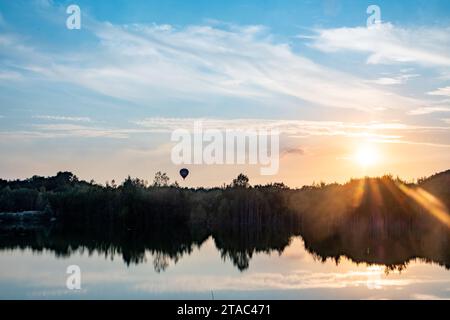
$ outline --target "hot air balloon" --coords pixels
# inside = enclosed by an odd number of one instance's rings
[[[188,176],[189,172],[189,170],[185,168],[184,168],[179,171],[179,172],[181,176],[183,179],[183,180]]]

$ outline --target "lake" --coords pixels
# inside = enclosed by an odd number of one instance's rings
[[[323,263],[321,258],[306,250],[302,238],[298,236],[291,237],[287,246],[281,250],[255,251],[249,255],[246,268],[236,268],[237,259],[233,260],[218,247],[213,237],[209,236],[202,242],[194,245],[183,253],[172,257],[154,250],[146,250],[137,263],[126,262],[122,252],[109,249],[106,254],[102,244],[97,244],[99,249],[74,246],[62,254],[52,247],[41,246],[38,239],[29,244],[25,241],[10,247],[4,245],[0,251],[0,299],[184,299],[431,299],[450,298],[450,271],[438,264],[417,259],[411,259],[403,270],[386,270],[385,266],[378,264],[355,263],[342,256],[337,265],[335,259],[327,259]],[[66,270],[69,265],[78,265],[81,269],[81,290],[70,290],[66,288]]]

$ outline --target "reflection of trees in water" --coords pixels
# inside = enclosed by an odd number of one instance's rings
[[[148,254],[152,255],[155,270],[164,272],[170,261],[176,263],[183,255],[191,253],[195,247],[199,247],[207,238],[207,234],[196,233],[186,228],[165,228],[161,226],[150,229],[145,233],[137,233],[132,230],[75,230],[59,227],[53,227],[51,233],[48,226],[43,226],[27,230],[2,230],[0,240],[0,249],[30,249],[37,251],[49,250],[54,252],[56,257],[67,257],[75,253],[86,253],[90,255],[97,253],[111,259],[120,254],[126,265],[144,263]]]
[[[293,228],[287,225],[279,224],[273,224],[269,225],[265,225],[259,228],[255,228],[250,226],[235,228],[230,226],[218,228],[213,233],[215,244],[221,255],[224,261],[228,259],[241,271],[246,270],[249,266],[250,261],[254,254],[260,253],[264,253],[268,254],[272,252],[278,252],[280,255],[290,243],[291,238],[294,234]]]
[[[156,272],[160,273],[161,271],[165,271],[169,265],[169,258],[162,252],[156,252],[153,259],[153,265]]]
[[[23,231],[10,231],[0,237],[0,249],[31,249],[35,251],[52,250],[57,257],[67,257],[76,252],[92,254],[97,253],[109,258],[120,255],[126,265],[146,263],[146,256],[151,255],[154,269],[158,272],[163,272],[172,264],[176,264],[183,256],[191,254],[195,248],[200,247],[209,236],[213,237],[215,245],[224,260],[230,260],[240,271],[247,270],[254,254],[276,252],[281,254],[290,243],[293,236],[298,235],[297,231],[287,226],[271,225],[258,228],[246,227],[234,228],[230,227],[216,228],[211,232],[198,233],[198,228],[188,227],[167,230],[156,228],[143,235],[137,235],[134,231],[104,233],[72,232],[56,228],[50,232],[45,228]],[[383,236],[374,237],[371,233],[365,233],[360,230],[367,231],[367,224],[361,221],[359,225],[354,224],[351,233],[340,228],[325,237],[321,234],[315,234],[303,226],[301,231],[306,250],[318,261],[334,260],[338,264],[344,256],[357,263],[378,264],[386,265],[386,270],[404,270],[410,261],[417,259],[430,263],[436,263],[450,269],[450,237],[448,231],[437,226],[432,232],[425,233],[413,228],[403,230],[401,237]]]
[[[316,260],[323,262],[330,260],[334,260],[336,264],[339,264],[341,258],[346,257],[355,263],[376,264],[385,265],[387,271],[401,271],[405,269],[411,261],[417,260],[429,263],[436,263],[450,270],[450,237],[446,234],[437,232],[437,236],[426,235],[422,235],[422,239],[416,239],[421,236],[413,229],[404,232],[405,238],[401,239],[396,238],[372,239],[369,237],[342,237],[342,235],[338,235],[325,239],[320,239],[308,238],[304,239],[306,250],[313,255]]]
[[[175,264],[185,255],[191,254],[195,248],[199,248],[212,234],[216,246],[224,260],[230,259],[237,268],[242,271],[248,268],[250,261],[254,253],[269,253],[273,251],[281,252],[289,245],[292,234],[287,229],[270,227],[256,228],[242,228],[234,230],[231,226],[226,229],[215,227],[213,233],[203,231],[197,226],[183,227],[166,229],[161,226],[150,229],[145,233],[137,233],[131,230],[124,232],[112,230],[104,231],[71,230],[59,227],[42,226],[27,230],[12,229],[7,231],[1,231],[0,242],[0,250],[11,249],[30,249],[37,252],[48,250],[53,251],[56,257],[64,258],[76,253],[99,254],[111,259],[117,255],[121,255],[125,265],[147,263],[146,255],[151,255],[153,266],[156,272],[165,271],[171,263]]]
[[[151,254],[154,269],[158,272],[165,271],[171,263],[175,263],[201,245],[211,236],[223,259],[229,260],[241,271],[248,269],[253,256],[258,253],[283,252],[293,236],[302,235],[307,251],[320,261],[334,260],[337,264],[343,256],[357,263],[384,264],[387,270],[402,270],[414,259],[438,264],[450,269],[450,232],[442,214],[450,200],[447,174],[439,180],[424,180],[419,187],[405,185],[388,177],[369,179],[354,180],[344,185],[323,185],[294,190],[282,188],[244,188],[193,192],[176,189],[152,190],[151,197],[142,190],[138,193],[131,192],[116,217],[114,211],[76,212],[59,212],[58,224],[51,227],[34,223],[28,227],[13,228],[0,223],[0,249],[29,248],[36,251],[51,250],[58,257],[68,256],[76,252],[100,253],[109,259],[119,254],[127,265],[147,262],[146,255]],[[183,203],[185,207],[173,203]]]

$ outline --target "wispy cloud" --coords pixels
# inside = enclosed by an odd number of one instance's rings
[[[101,138],[124,139],[129,138],[130,131],[118,129],[111,129],[99,127],[95,127],[67,124],[49,124],[47,125],[34,125],[28,130],[22,130],[6,131],[0,132],[0,136],[4,138],[25,140],[30,139],[44,139],[67,138],[73,137],[84,138]]]
[[[439,96],[445,96],[450,97],[450,86],[446,86],[448,87],[439,88],[436,90],[427,93],[430,95]]]
[[[233,130],[264,130],[268,131],[275,130],[285,137],[290,138],[327,137],[342,137],[363,139],[386,143],[417,143],[407,138],[420,133],[427,134],[448,135],[450,127],[446,126],[427,126],[409,125],[398,122],[359,122],[319,121],[289,120],[253,119],[224,119],[202,118],[167,118],[155,117],[131,122],[129,126],[124,128],[110,127],[95,125],[84,125],[69,123],[32,124],[27,130],[0,132],[1,137],[29,139],[46,139],[76,137],[81,138],[101,138],[128,139],[137,135],[168,134],[175,130],[180,128],[192,131],[196,122],[201,124],[202,129]],[[292,154],[302,155],[305,150],[296,148],[290,149],[286,147],[283,151]],[[432,142],[423,141],[418,144],[428,144]]]
[[[33,118],[38,119],[44,120],[59,121],[78,122],[92,122],[91,118],[87,117],[78,117],[64,116],[60,116],[42,115],[36,115],[38,116],[33,116]]]
[[[375,80],[369,81],[375,84],[384,85],[394,85],[401,84],[404,82],[400,79],[396,78],[383,77]]]
[[[379,143],[389,143],[432,146],[435,147],[449,147],[450,145],[444,142],[440,143],[435,143],[432,137],[441,136],[447,136],[450,131],[450,127],[446,126],[430,126],[410,125],[399,122],[360,122],[319,121],[287,120],[249,119],[213,119],[203,118],[199,119],[191,118],[147,118],[134,123],[151,131],[160,132],[169,132],[181,128],[188,130],[193,130],[195,121],[201,121],[202,129],[235,130],[276,130],[283,136],[293,138],[328,137],[343,137],[357,139],[362,139]],[[415,140],[421,133],[425,137],[419,141]],[[299,155],[304,150],[291,150]]]
[[[147,104],[168,98],[181,100],[204,101],[211,97],[239,97],[243,99],[250,99],[279,108],[296,98],[298,105],[310,105],[371,111],[383,109],[420,107],[423,101],[382,89],[354,75],[338,71],[317,63],[297,53],[286,43],[276,42],[266,28],[259,26],[213,26],[207,25],[178,28],[167,25],[128,25],[122,26],[92,21],[83,27],[100,41],[95,50],[95,55],[84,52],[62,54],[42,53],[40,49],[22,45],[15,35],[4,35],[0,44],[3,51],[8,52],[15,60],[19,59],[22,70],[45,79],[73,83],[101,94],[134,102]]]
[[[450,107],[424,107],[416,109],[410,111],[409,114],[412,115],[422,115],[434,113],[443,112],[450,112]]]
[[[344,132],[391,131],[409,131],[432,130],[450,130],[448,127],[410,125],[399,122],[358,122],[325,121],[289,120],[256,119],[225,119],[203,118],[168,118],[155,117],[131,122],[146,128],[159,131],[171,131],[179,128],[192,129],[195,122],[201,122],[203,129],[215,129],[224,130],[228,129],[247,130],[249,129],[256,130],[262,129],[267,130],[278,130],[283,133],[290,134],[296,134],[305,133],[317,135],[324,135],[322,134],[332,135]]]
[[[369,80],[368,82],[380,85],[398,85],[406,83],[409,79],[415,78],[419,76],[418,74],[401,74],[401,75],[389,77],[383,77],[373,80]]]
[[[313,39],[311,45],[315,48],[326,52],[349,51],[368,53],[367,63],[374,64],[387,63],[403,63],[408,62],[431,66],[450,66],[450,37],[448,36],[450,28],[440,28],[426,27],[406,28],[394,25],[390,23],[385,23],[370,28],[364,27],[325,29],[319,29]]]

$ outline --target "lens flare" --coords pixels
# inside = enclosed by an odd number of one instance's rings
[[[369,145],[364,145],[359,148],[356,152],[354,156],[354,159],[356,163],[363,167],[367,167],[376,165],[379,161],[379,154],[377,150],[373,146]]]

